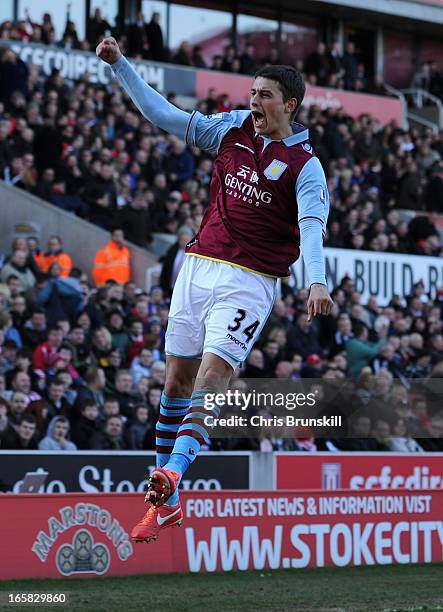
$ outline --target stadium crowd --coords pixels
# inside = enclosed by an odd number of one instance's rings
[[[0,175],[6,182],[31,192],[112,232],[110,242],[88,271],[75,268],[59,237],[52,236],[47,245],[39,245],[37,237],[17,238],[0,262],[0,435],[2,449],[135,449],[154,448],[154,431],[165,374],[164,339],[171,291],[184,255],[183,247],[197,230],[208,202],[213,158],[165,134],[143,120],[115,82],[106,87],[91,85],[87,75],[77,83],[66,83],[57,71],[43,81],[35,66],[27,66],[10,50],[5,50],[0,61]],[[417,390],[416,380],[440,378],[443,366],[442,291],[431,301],[420,282],[406,301],[395,296],[387,307],[381,307],[374,296],[364,305],[350,278],[344,278],[334,293],[333,314],[309,324],[305,312],[307,291],[282,283],[282,293],[261,336],[233,384],[242,387],[241,378],[313,379],[339,383],[348,377],[356,382],[352,394],[365,408],[349,424],[353,438],[316,440],[308,430],[294,431],[289,437],[274,429],[254,438],[212,440],[213,449],[367,450],[443,451],[443,413],[428,394]],[[355,121],[336,108],[325,111],[315,108],[302,109],[297,120],[310,126],[311,140],[325,168],[332,200],[326,246],[438,255],[443,247],[434,222],[443,209],[443,138],[429,130],[403,130],[394,124],[382,127],[367,115]],[[159,285],[148,294],[132,282],[123,239],[147,247],[154,231],[177,235],[177,241],[165,255]],[[203,114],[230,110],[229,99],[218,100],[212,91],[197,106]],[[426,211],[408,223],[402,221],[397,208]],[[115,253],[120,262],[104,272],[104,262]],[[42,40],[51,33],[50,18],[40,27]],[[394,407],[388,416],[384,408],[388,403]]]
[[[213,158],[157,130],[142,118],[115,81],[106,87],[90,84],[88,75],[76,83],[65,82],[56,69],[46,80],[42,80],[35,65],[26,66],[10,49],[4,50],[0,62],[0,177],[11,184],[29,191],[108,230],[117,227],[123,228],[128,240],[142,246],[150,245],[153,232],[175,233],[184,224],[196,232],[208,200],[208,190],[212,169]],[[327,246],[439,255],[441,245],[433,214],[413,220],[409,225],[401,219],[397,209],[421,210],[431,213],[443,213],[443,131],[435,135],[430,129],[406,131],[393,124],[381,126],[366,114],[354,120],[338,109],[321,110],[313,105],[309,110],[302,108],[297,120],[310,126],[311,140],[328,176],[332,203]],[[198,101],[198,109],[204,113],[223,112],[231,109],[228,97],[219,100],[211,89],[206,100]]]
[[[16,238],[0,270],[0,440],[2,449],[33,449],[60,450],[81,449],[106,450],[155,448],[154,429],[165,378],[164,340],[169,307],[169,292],[156,285],[148,295],[130,280],[120,284],[109,278],[98,287],[91,287],[87,273],[72,266],[72,261],[58,237],[52,236],[45,252],[39,250],[36,238]],[[395,296],[385,308],[378,305],[374,295],[363,305],[351,278],[345,277],[334,291],[334,307],[331,315],[308,323],[306,312],[307,289],[294,290],[286,281],[258,343],[232,381],[233,388],[244,390],[245,379],[279,379],[283,381],[305,379],[324,396],[321,385],[338,385],[340,393],[324,410],[342,410],[357,400],[358,410],[348,412],[350,437],[314,439],[312,433],[305,428],[284,431],[276,427],[256,432],[253,437],[212,439],[213,450],[278,449],[314,451],[318,449],[430,451],[443,451],[443,415],[438,384],[443,368],[443,295],[432,302],[419,282],[407,301]],[[116,247],[124,248],[121,230],[115,230],[111,237]],[[430,395],[422,381],[438,383]],[[267,414],[261,405],[256,413]]]
[[[138,12],[134,21],[113,26],[103,17],[100,8],[96,8],[93,15],[88,21],[85,40],[80,40],[75,22],[71,20],[68,8],[65,30],[58,41],[51,13],[44,13],[40,23],[31,18],[30,14],[17,22],[7,21],[0,25],[0,39],[39,43],[68,50],[77,49],[92,52],[103,37],[112,34],[125,54],[136,59],[151,60],[240,74],[253,75],[258,68],[268,64],[292,63],[303,73],[310,84],[390,96],[382,75],[369,75],[366,67],[367,59],[350,39],[342,50],[340,43],[336,41],[329,47],[321,40],[314,51],[305,55],[304,59],[292,58],[286,54],[283,59],[276,47],[272,47],[267,55],[263,56],[248,35],[244,35],[240,50],[230,43],[220,52],[214,54],[211,61],[205,60],[202,44],[191,45],[188,41],[183,41],[176,50],[169,49],[165,44],[159,13],[153,12],[149,23],[142,12]],[[443,97],[443,78],[436,61],[426,61],[414,75],[411,85],[427,91],[439,97]]]

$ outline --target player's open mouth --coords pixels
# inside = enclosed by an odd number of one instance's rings
[[[264,114],[259,111],[252,111],[252,112],[254,123],[254,125],[257,130],[261,129],[266,126],[266,118]]]

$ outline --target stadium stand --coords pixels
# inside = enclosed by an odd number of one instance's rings
[[[93,263],[81,270],[69,263],[74,253],[65,253],[55,235],[47,253],[32,235],[14,241],[0,263],[0,440],[2,449],[50,448],[71,450],[73,442],[79,449],[154,449],[153,434],[164,377],[164,339],[170,291],[183,258],[183,241],[198,229],[207,201],[213,159],[154,128],[143,119],[114,82],[107,87],[90,84],[88,75],[74,83],[66,82],[55,69],[47,80],[8,49],[0,52],[0,177],[8,184],[31,193],[106,230],[122,230],[126,239],[146,249],[153,244],[153,233],[169,234],[173,245],[165,256],[163,273],[149,293],[126,276],[120,285],[110,274],[92,286]],[[367,407],[367,414],[354,424],[356,438],[330,442],[326,450],[401,450],[412,452],[443,450],[443,414],[412,390],[411,380],[441,377],[443,365],[442,291],[432,300],[419,282],[406,299],[395,296],[383,307],[373,296],[364,304],[350,277],[344,277],[333,293],[335,304],[331,315],[308,325],[305,312],[307,291],[282,282],[282,293],[256,346],[238,377],[356,379],[360,399]],[[328,177],[332,206],[325,245],[331,247],[441,256],[442,246],[437,216],[443,212],[443,137],[429,128],[404,130],[394,123],[382,126],[367,114],[355,119],[336,109],[323,110],[315,106],[301,111],[298,120],[310,126],[311,139]],[[383,82],[365,84],[364,69],[355,59],[351,44],[343,57],[321,45],[306,60],[304,68],[308,82],[385,94]],[[272,438],[213,441],[213,450],[324,450],[324,441],[312,440],[307,432],[298,432],[293,440]],[[119,43],[131,42],[130,52],[136,57],[168,60],[156,20],[127,35],[120,32]],[[55,44],[50,15],[46,14],[42,24],[5,22],[0,29],[1,38]],[[70,20],[59,46],[89,50],[110,27],[97,12],[90,22],[86,41],[80,41]],[[251,74],[257,66],[251,47],[239,58],[228,48],[224,57],[214,58],[214,68]],[[172,62],[203,67],[199,51],[182,45]],[[221,112],[230,108],[229,98],[213,99],[208,91],[208,99],[197,102],[201,112]],[[393,404],[395,419],[389,422],[377,417],[381,403]],[[424,82],[420,85],[436,92],[437,75]]]

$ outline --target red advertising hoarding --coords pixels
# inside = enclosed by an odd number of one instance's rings
[[[277,489],[314,489],[331,490],[344,489],[359,490],[382,489],[406,489],[410,490],[427,489],[443,490],[443,454],[439,453],[413,454],[383,453],[275,453],[275,484]]]
[[[264,492],[217,491],[194,493],[186,492],[181,495],[185,519],[182,527],[165,530],[158,541],[149,545],[132,543],[128,535],[143,510],[140,494],[104,494],[2,495],[0,499],[1,541],[0,579],[63,577],[83,577],[168,572],[192,572],[363,565],[442,562],[443,538],[443,491],[410,491],[313,492],[299,491]]]
[[[402,105],[397,98],[383,97],[321,87],[308,86],[303,104],[308,107],[314,105],[318,106],[324,110],[330,108],[341,108],[352,117],[357,118],[363,114],[370,114],[384,125],[394,120],[401,127],[403,123]],[[244,105],[249,108],[248,100],[251,84],[251,77],[206,70],[197,70],[196,79],[196,95],[198,99],[206,99],[210,88],[215,88],[217,95],[228,93],[231,101],[236,105]]]

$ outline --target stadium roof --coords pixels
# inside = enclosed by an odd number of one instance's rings
[[[354,17],[364,21],[368,19],[374,24],[383,25],[409,30],[426,25],[426,32],[430,33],[429,27],[434,30],[436,35],[441,37],[441,25],[443,25],[443,0],[373,0],[369,3],[358,0],[306,0],[302,3],[295,0],[259,0],[240,2],[236,0],[194,0],[192,4],[220,10],[229,10],[254,15],[259,15],[266,18],[289,20],[291,15],[303,13],[312,14],[328,14],[332,17]],[[173,0],[178,4],[190,4],[185,0]]]

